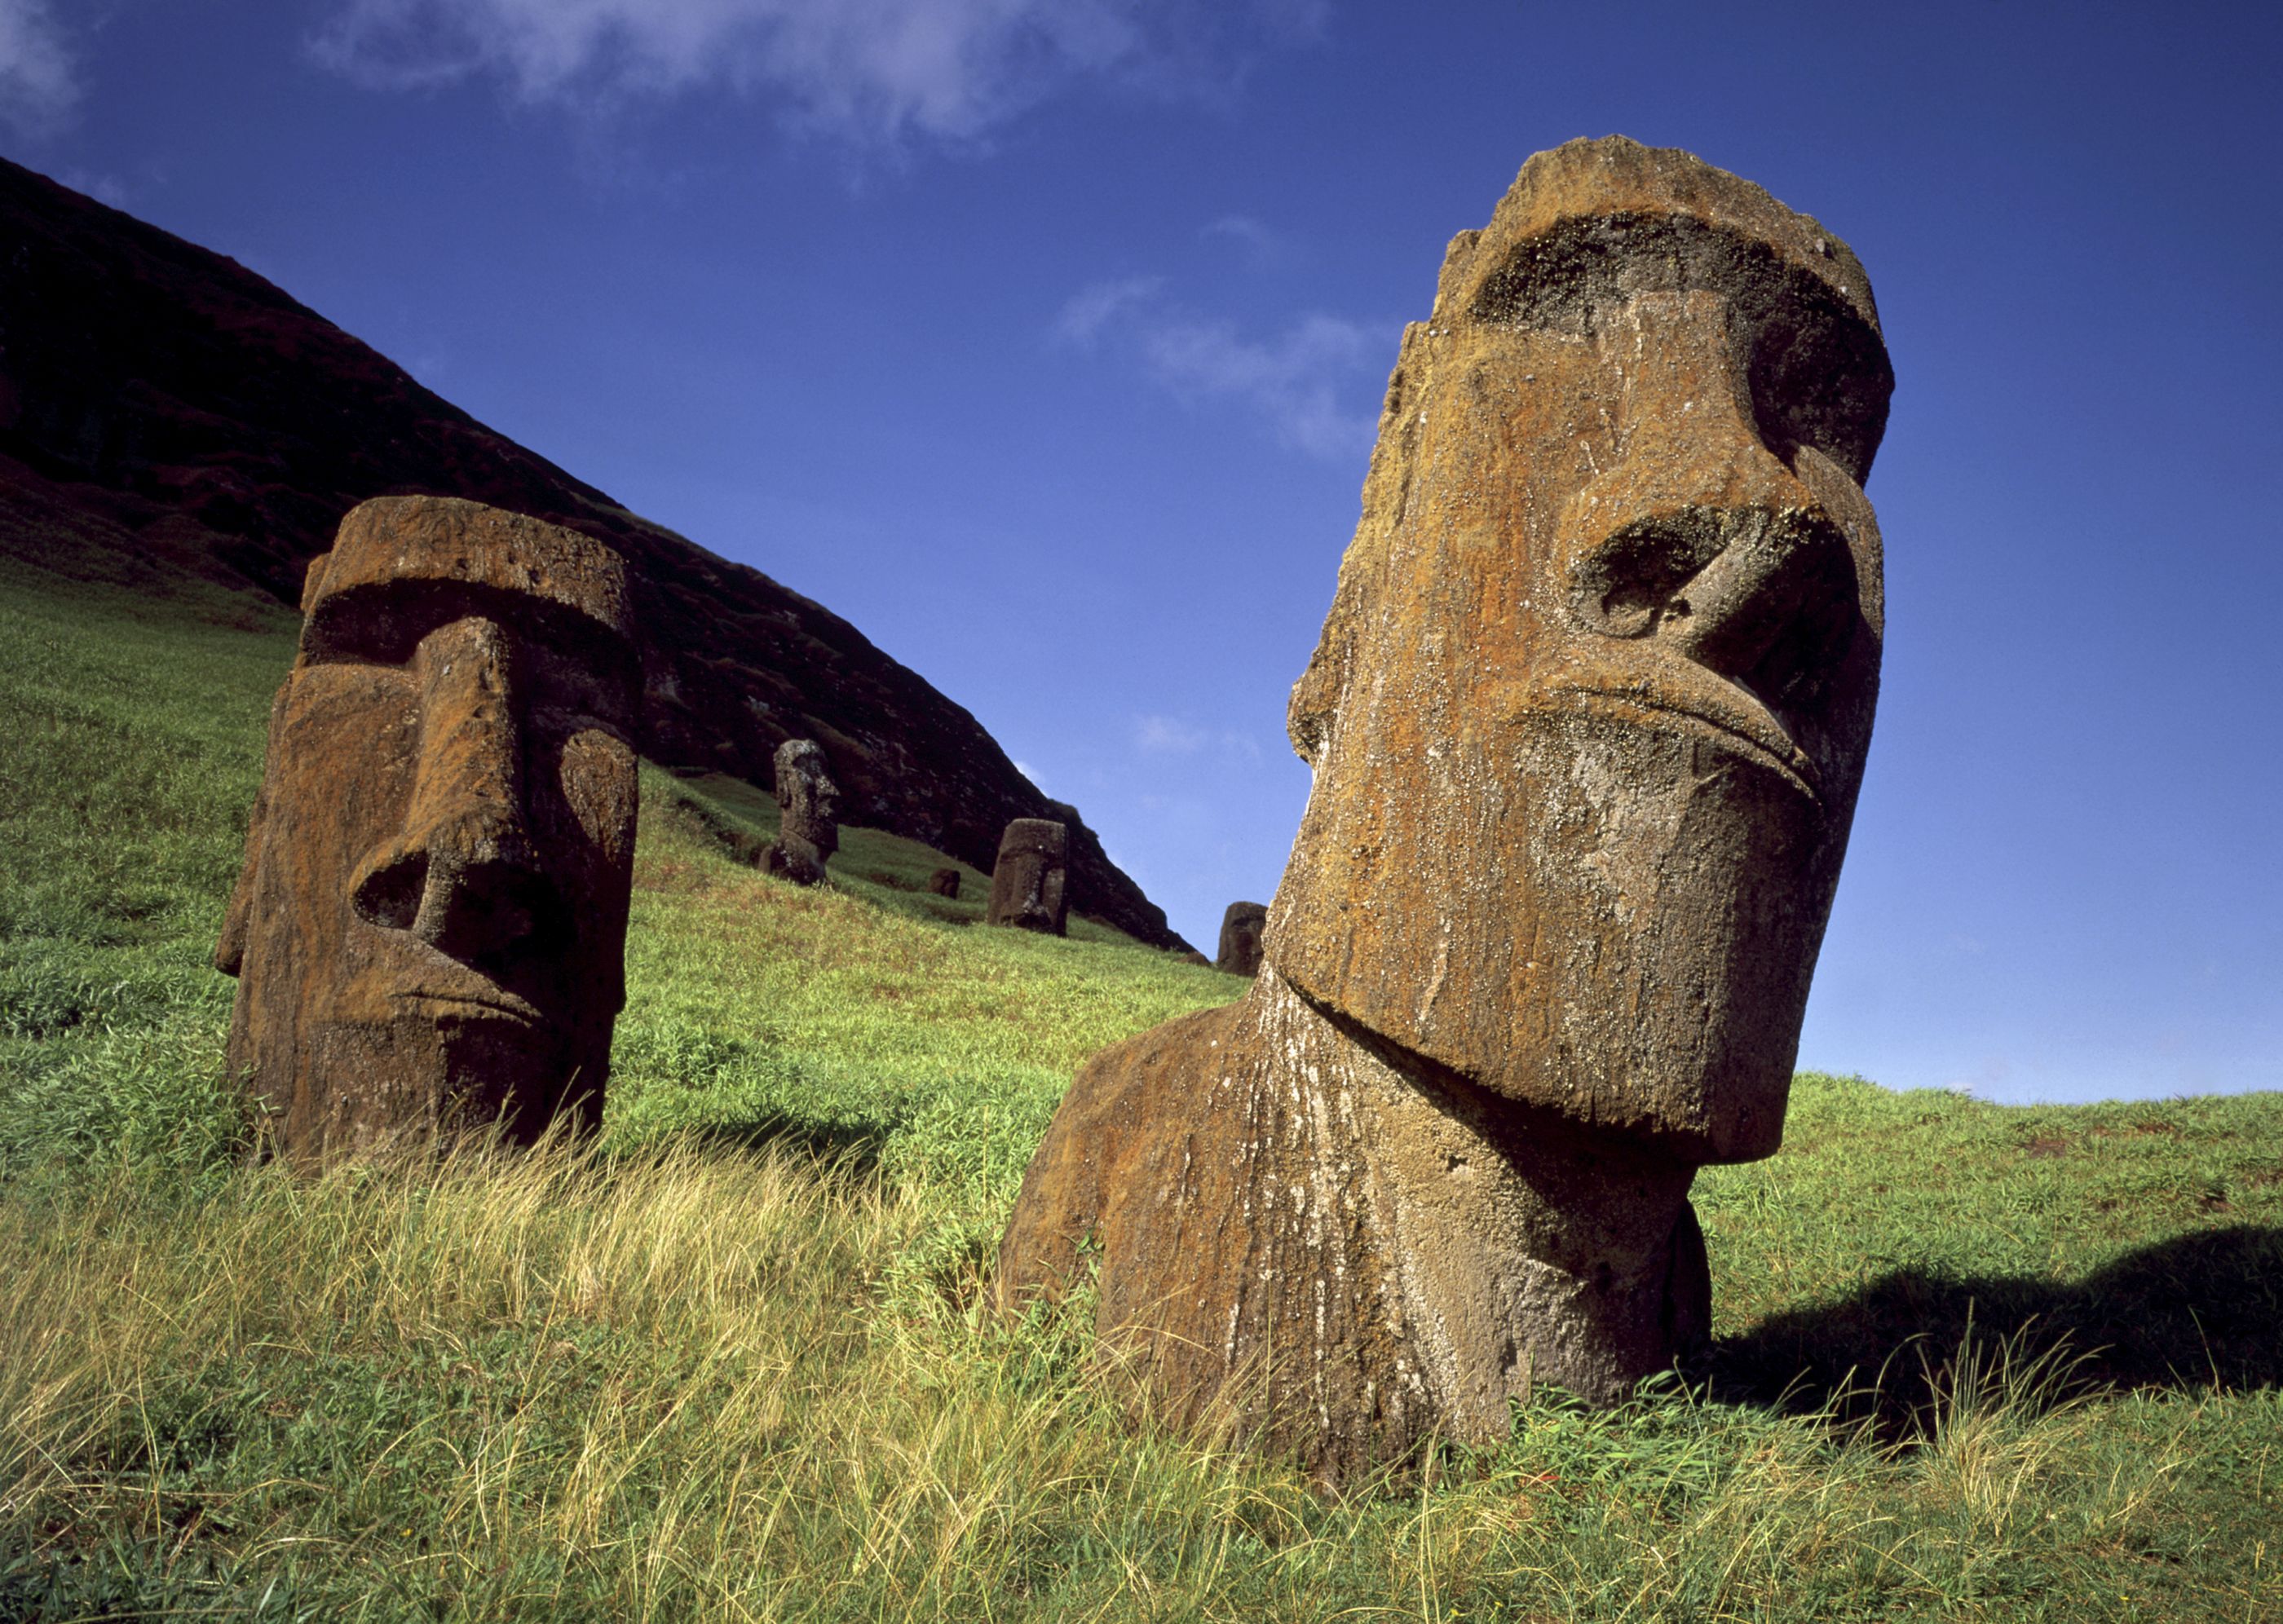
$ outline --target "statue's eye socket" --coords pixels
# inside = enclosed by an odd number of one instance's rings
[[[300,646],[304,661],[405,666],[412,661],[424,641],[438,629],[474,615],[491,620],[509,634],[516,649],[517,681],[530,703],[627,725],[625,694],[640,689],[633,652],[616,633],[574,610],[523,594],[432,580],[399,580],[363,587],[319,600],[305,620]]]
[[[1800,446],[1813,446],[1860,482],[1883,434],[1893,377],[1882,347],[1860,322],[1832,318],[1827,311],[1787,309],[1759,323],[1749,364],[1751,398],[1761,436],[1771,450],[1788,462]]]
[[[395,665],[406,663],[417,640],[405,645],[402,631],[386,612],[375,612],[378,606],[362,600],[363,594],[321,601],[305,620],[300,649],[305,661],[313,664],[355,664]]]

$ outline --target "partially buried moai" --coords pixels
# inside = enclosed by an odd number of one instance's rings
[[[1066,876],[1067,827],[1061,821],[1045,819],[1017,819],[1006,825],[995,863],[985,922],[1059,936],[1066,934]]]
[[[497,1123],[510,1140],[530,1141],[562,1115],[580,1128],[599,1123],[614,1018],[623,1001],[623,957],[637,806],[635,737],[641,689],[626,571],[617,554],[588,536],[462,500],[402,496],[364,502],[343,519],[332,550],[309,566],[299,656],[272,704],[264,776],[214,962],[239,980],[227,1056],[264,1114],[272,1148],[305,1168],[409,1138]]]
[[[1002,1301],[1060,1291],[1089,1254],[1099,1257],[1099,1331],[1155,1382],[1173,1414],[1291,1450],[1329,1481],[1410,1456],[1429,1435],[1491,1441],[1534,1381],[1611,1401],[1707,1335],[1710,1286],[1703,1235],[1686,1197],[1697,1166],[1764,1157],[1778,1147],[1804,1004],[1837,879],[1871,729],[1882,635],[1881,540],[1861,485],[1883,429],[1892,378],[1863,268],[1821,225],[1687,154],[1611,137],[1533,157],[1485,227],[1451,244],[1430,320],[1407,329],[1388,391],[1359,528],[1288,722],[1314,786],[1274,905],[1264,972],[1243,1003],[1180,1019],[1104,1052],[1081,1071],[1029,1169],[998,1260]]]
[[[1251,977],[1258,974],[1263,957],[1263,944],[1268,910],[1263,904],[1240,901],[1228,905],[1219,933],[1215,967],[1227,974]]]
[[[831,780],[824,753],[814,741],[793,738],[782,743],[775,754],[775,793],[781,816],[779,838],[764,851],[762,862],[767,871],[805,885],[822,883],[830,858],[838,851],[838,788]]]

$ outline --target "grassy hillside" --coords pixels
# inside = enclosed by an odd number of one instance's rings
[[[1782,1154],[1698,1182],[1713,1257],[1718,1348],[1700,1382],[1596,1415],[1542,1393],[1499,1451],[1438,1457],[1423,1480],[1329,1504],[1274,1463],[1231,1458],[1131,1418],[1086,1360],[1075,1316],[1007,1327],[979,1310],[983,1264],[1023,1165],[1073,1066],[1094,1047],[1242,987],[1087,925],[1061,942],[976,928],[983,876],[954,904],[924,892],[937,854],[887,835],[851,832],[827,892],[799,892],[736,860],[772,829],[775,807],[741,784],[646,772],[629,980],[604,1144],[502,1161],[471,1150],[442,1168],[356,1168],[303,1185],[231,1159],[241,1123],[218,1075],[230,984],[206,967],[292,623],[253,602],[192,584],[163,602],[0,564],[0,1620],[157,1617],[528,1619],[2279,1619],[2283,1603],[2283,1098],[2025,1110],[1803,1076]]]

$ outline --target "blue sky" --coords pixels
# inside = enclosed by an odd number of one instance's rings
[[[1900,383],[1869,489],[1889,541],[1890,624],[1882,709],[1851,854],[1803,1038],[1802,1064],[2018,1100],[2283,1087],[2283,776],[2276,624],[2283,610],[2283,322],[2275,295],[2283,198],[2283,21],[2253,6],[1395,4],[1312,0],[0,0],[0,152],[249,264],[482,418],[654,518],[822,600],[978,715],[1048,793],[1072,800],[1182,931],[1209,946],[1227,900],[1271,895],[1308,788],[1281,719],[1330,597],[1398,330],[1425,314],[1446,237],[1483,222],[1524,157],[1574,136],[1617,132],[1691,150],[1824,220],[1870,268]]]

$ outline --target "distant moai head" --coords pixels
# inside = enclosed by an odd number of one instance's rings
[[[1065,886],[1067,827],[1059,820],[1020,818],[1007,824],[998,852],[986,918],[988,924],[1009,926],[1059,936],[1066,934]]]
[[[960,869],[953,867],[942,867],[931,872],[928,883],[931,893],[948,898],[956,898],[960,894],[962,878]]]
[[[623,1001],[623,957],[637,805],[635,738],[641,690],[626,570],[612,550],[579,533],[462,500],[402,496],[364,502],[344,517],[332,551],[309,566],[299,657],[272,704],[264,778],[215,963],[238,978],[229,1061],[269,1112],[277,1151],[304,1166],[411,1135],[500,1120],[511,1138],[528,1141],[563,1110],[585,1126],[598,1123],[614,1018]]]
[[[1239,901],[1227,906],[1220,930],[1215,967],[1227,974],[1247,976],[1258,975],[1262,960],[1263,943],[1268,912],[1265,904]]]
[[[1882,542],[1861,486],[1885,425],[1892,377],[1865,271],[1843,243],[1754,185],[1681,153],[1610,137],[1533,157],[1485,229],[1453,240],[1429,321],[1408,328],[1388,392],[1363,509],[1317,651],[1292,695],[1289,730],[1315,782],[1274,910],[1270,963],[1313,1002],[1495,1094],[1651,1142],[1687,1162],[1749,1160],[1777,1146],[1808,985],[1841,866],[1872,726],[1882,633]]]
[[[780,745],[775,755],[775,793],[780,807],[782,837],[804,841],[814,850],[820,863],[838,851],[838,809],[839,792],[830,777],[824,752],[817,742],[805,739],[789,739]]]

